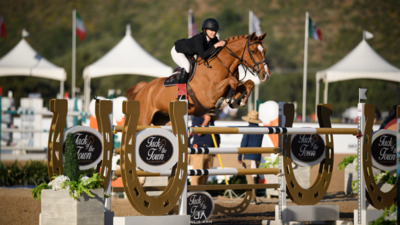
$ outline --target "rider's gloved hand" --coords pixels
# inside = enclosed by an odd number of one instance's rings
[[[224,41],[220,41],[215,44],[214,45],[215,49],[216,48],[225,46],[226,42]]]

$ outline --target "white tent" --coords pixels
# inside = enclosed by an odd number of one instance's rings
[[[324,103],[328,103],[328,84],[332,82],[355,79],[369,79],[384,80],[396,82],[400,82],[400,70],[389,63],[377,53],[374,50],[367,42],[364,38],[353,50],[337,63],[327,69],[316,72],[316,104],[319,104],[319,85],[321,80],[325,83],[324,92]]]
[[[28,76],[39,77],[49,79],[60,80],[60,93],[63,97],[64,89],[64,82],[66,79],[66,73],[64,69],[53,64],[44,58],[33,49],[23,37],[20,42],[11,50],[4,56],[0,60],[0,76]]]
[[[90,81],[92,78],[96,78],[104,76],[122,74],[133,74],[157,77],[168,77],[172,72],[172,68],[164,64],[156,59],[143,49],[134,39],[131,35],[130,25],[127,25],[125,37],[120,42],[101,58],[92,64],[86,67],[83,72],[85,99],[85,109],[87,109],[88,104],[90,101]]]

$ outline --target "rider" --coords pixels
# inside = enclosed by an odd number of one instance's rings
[[[190,69],[190,65],[189,61],[187,57],[193,57],[195,54],[206,60],[210,57],[214,50],[219,47],[223,47],[225,45],[225,41],[219,41],[216,35],[219,29],[218,21],[212,18],[207,18],[202,24],[202,32],[188,39],[181,39],[175,42],[173,47],[171,51],[171,55],[175,63],[181,67],[181,73],[179,77],[178,83],[186,83],[188,77],[188,73]]]

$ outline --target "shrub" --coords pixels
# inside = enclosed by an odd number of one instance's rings
[[[45,182],[49,180],[47,170],[47,163],[40,161],[30,161],[25,164],[26,165],[20,166],[17,160],[13,164],[6,166],[0,162],[0,186],[8,186],[25,185],[23,186],[30,185],[37,185],[40,183]]]
[[[80,172],[79,168],[77,152],[76,152],[74,135],[71,133],[69,133],[66,138],[65,147],[65,151],[64,158],[65,156],[64,171],[64,175],[68,177],[71,181],[78,181],[80,177]]]
[[[49,181],[47,164],[43,162],[39,161],[30,161],[23,166],[23,171],[24,171],[22,179],[22,184],[26,186],[27,185],[34,185],[36,186],[40,184],[40,183],[47,182]]]

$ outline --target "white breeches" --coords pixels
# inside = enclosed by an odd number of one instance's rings
[[[186,54],[180,53],[178,53],[175,48],[175,46],[173,46],[173,48],[171,50],[171,54],[172,58],[177,65],[186,70],[186,72],[189,72],[190,68],[190,64],[188,60],[185,55]]]

